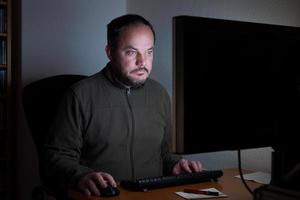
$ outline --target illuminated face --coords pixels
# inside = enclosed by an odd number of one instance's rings
[[[109,46],[107,46],[106,50],[108,57],[110,60],[116,76],[122,83],[128,86],[137,86],[144,83],[149,76],[152,69],[154,38],[153,34],[151,30],[148,26],[141,24],[137,24],[126,27],[121,33],[118,42],[117,47],[113,48]]]

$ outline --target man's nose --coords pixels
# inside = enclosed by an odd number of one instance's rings
[[[136,63],[138,67],[144,67],[146,64],[146,60],[145,56],[139,53],[137,56],[137,58]]]

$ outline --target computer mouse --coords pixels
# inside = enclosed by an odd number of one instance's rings
[[[100,188],[100,196],[104,197],[108,197],[115,196],[119,195],[120,192],[118,188],[113,187],[109,185],[105,188]]]

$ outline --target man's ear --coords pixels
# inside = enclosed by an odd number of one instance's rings
[[[109,60],[112,60],[112,49],[108,44],[105,49],[107,56]]]

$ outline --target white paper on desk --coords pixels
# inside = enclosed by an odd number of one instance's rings
[[[245,180],[249,180],[254,181],[258,183],[265,184],[269,184],[271,179],[271,175],[269,173],[259,172],[253,172],[255,173],[244,174],[243,176]],[[234,177],[240,178],[240,175],[238,175]]]
[[[174,192],[178,195],[185,199],[189,200],[203,198],[203,199],[210,198],[215,198],[226,197],[228,196],[215,188],[208,188],[206,189],[200,189],[203,191],[207,191],[218,192],[219,194],[219,196],[205,195],[201,194],[197,194],[181,192]]]

